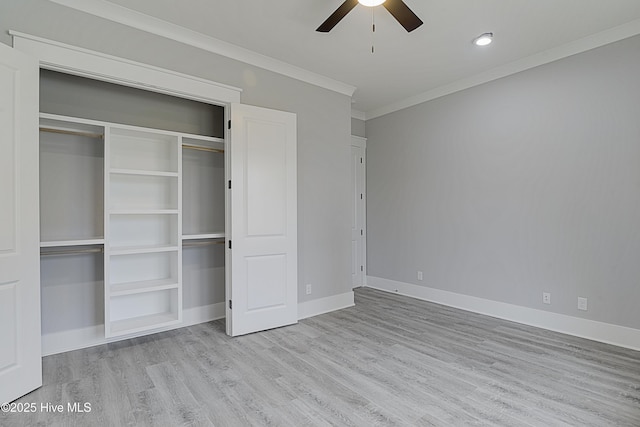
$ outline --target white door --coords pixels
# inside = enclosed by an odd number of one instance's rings
[[[296,114],[289,113],[240,104],[231,104],[231,130],[228,163],[230,171],[230,204],[227,249],[230,271],[227,277],[227,334],[234,336],[296,323],[297,319],[297,166]]]
[[[40,305],[39,249],[38,109],[39,66],[37,61],[0,43],[0,341],[0,403],[10,402],[42,385]]]
[[[352,228],[351,226],[352,258],[352,285],[354,288],[365,285],[365,246],[365,172],[365,147],[366,140],[363,138],[352,136],[351,155],[351,197],[352,201],[351,212]]]

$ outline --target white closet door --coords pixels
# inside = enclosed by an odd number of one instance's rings
[[[42,385],[40,303],[39,250],[39,192],[38,169],[38,61],[0,43],[0,338],[0,403],[9,402]]]
[[[365,246],[364,222],[365,200],[365,168],[364,164],[365,152],[365,140],[352,135],[351,156],[351,195],[352,199],[351,210],[352,224],[351,231],[352,253],[352,287],[364,286]]]
[[[231,104],[231,131],[229,164],[231,181],[230,210],[230,231],[228,235],[227,249],[230,259],[231,271],[227,278],[227,334],[234,336],[297,323],[297,201],[296,118],[295,114],[238,104]]]

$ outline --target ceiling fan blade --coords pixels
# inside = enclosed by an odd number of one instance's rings
[[[382,4],[406,30],[407,32],[411,32],[423,24],[423,21],[401,0],[387,0]]]
[[[347,0],[326,19],[315,31],[322,32],[328,32],[336,25],[358,4],[358,0]]]

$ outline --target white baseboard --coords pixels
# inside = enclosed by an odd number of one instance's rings
[[[298,304],[298,320],[303,319],[353,306],[355,305],[354,300],[354,295],[353,290],[345,293],[313,300],[301,303]]]
[[[592,340],[640,351],[640,330],[546,311],[455,293],[377,277],[369,276],[367,282],[367,287],[399,294],[444,305],[515,322]]]
[[[226,315],[226,307],[225,302],[221,302],[205,306],[183,309],[183,323],[178,327],[184,327],[220,319],[224,318]]]
[[[147,335],[152,332],[147,331],[122,337],[107,339],[104,335],[104,324],[83,328],[42,335],[42,355],[46,356],[90,347],[130,338]],[[354,291],[332,296],[318,299],[298,304],[298,318],[302,319],[349,307],[354,306]],[[199,307],[183,309],[183,319],[181,323],[152,331],[154,333],[167,331],[219,319],[225,318],[225,302]]]
[[[142,332],[125,336],[108,339],[104,337],[104,325],[99,325],[42,335],[42,355],[46,356],[108,343],[125,339],[132,338],[149,334],[149,331]],[[167,327],[157,329],[152,333],[162,332],[220,319],[225,317],[225,302],[205,306],[185,309],[183,311],[183,322]]]

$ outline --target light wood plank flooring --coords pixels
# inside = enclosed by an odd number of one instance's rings
[[[17,402],[64,404],[75,402],[92,404],[90,413],[68,413],[0,414],[1,426],[210,426],[367,426],[386,425],[409,426],[640,426],[640,353],[628,350],[369,289],[357,289],[355,307],[301,321],[297,325],[231,339],[224,334],[223,320],[44,358],[44,386]]]

